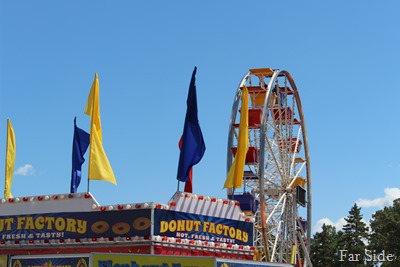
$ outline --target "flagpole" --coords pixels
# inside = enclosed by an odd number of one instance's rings
[[[6,194],[7,186],[6,188],[7,182],[7,157],[8,159],[7,154],[8,150],[9,130],[9,124],[8,126],[9,119],[7,119],[7,129],[6,150],[6,156],[5,173],[5,177],[4,198],[8,197],[6,195]]]
[[[90,166],[90,161],[91,155],[89,152],[89,157],[88,172],[88,188],[87,192],[89,193],[90,192],[89,190],[89,186],[90,178],[89,180]],[[92,138],[92,134],[91,136],[92,133],[90,133],[90,138]],[[92,149],[92,147],[89,148]]]
[[[91,151],[91,146],[92,146],[91,142],[90,143],[89,158],[88,168],[87,181],[87,190],[88,194],[90,192],[89,189],[90,180],[89,176],[91,164],[90,165],[91,156],[90,149]],[[91,129],[90,132],[90,141],[91,141],[92,137],[92,126],[89,128]],[[92,118],[91,119],[92,121]]]

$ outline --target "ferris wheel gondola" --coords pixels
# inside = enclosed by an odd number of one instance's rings
[[[275,70],[268,68],[250,69],[240,82],[237,89],[232,109],[228,139],[227,158],[227,167],[228,173],[235,157],[239,152],[238,146],[239,140],[239,129],[243,128],[238,120],[243,107],[242,95],[247,92],[249,100],[247,113],[248,117],[246,128],[248,136],[247,152],[244,158],[245,164],[243,175],[241,175],[242,189],[228,189],[228,197],[239,201],[242,208],[248,216],[254,217],[255,223],[254,243],[256,248],[256,258],[259,260],[297,264],[299,266],[312,266],[309,256],[311,232],[311,184],[310,161],[304,116],[299,94],[295,83],[290,73],[284,70]]]

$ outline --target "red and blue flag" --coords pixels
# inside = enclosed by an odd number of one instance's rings
[[[179,162],[177,176],[178,181],[187,182],[190,178],[190,173],[193,166],[200,162],[204,154],[206,149],[205,144],[199,122],[198,117],[197,101],[196,88],[196,77],[197,67],[195,67],[193,71],[190,83],[187,101],[187,109],[184,126],[183,133],[181,139],[181,144]]]

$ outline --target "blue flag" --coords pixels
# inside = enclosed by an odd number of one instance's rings
[[[195,67],[192,74],[187,101],[187,110],[185,120],[184,128],[182,136],[182,144],[180,152],[179,162],[177,176],[177,180],[184,182],[189,180],[189,173],[192,167],[198,163],[202,158],[204,154],[206,149],[203,137],[199,123],[198,118],[197,102],[196,89],[195,78],[197,67]]]
[[[74,136],[73,141],[72,162],[71,185],[70,193],[76,193],[81,180],[81,168],[83,163],[85,162],[84,155],[89,145],[90,141],[90,135],[86,132],[76,126],[76,116],[74,122]]]

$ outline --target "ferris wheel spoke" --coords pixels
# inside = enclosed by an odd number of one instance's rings
[[[272,158],[272,162],[275,164],[275,168],[276,168],[280,176],[283,177],[283,174],[281,169],[279,165],[278,164],[279,161],[278,161],[274,152],[272,148],[272,146],[270,142],[271,141],[267,139],[266,142],[269,152]]]
[[[297,173],[296,173],[292,179],[291,183],[290,183],[289,187],[292,187],[294,183],[296,180],[296,178],[298,178],[303,169],[306,165],[306,162],[302,163]]]
[[[274,208],[269,215],[266,220],[267,225],[268,223],[272,217],[275,213],[277,209],[278,208],[280,203],[284,200],[286,196],[286,191],[280,198],[278,202],[277,203]]]
[[[271,257],[271,261],[274,261],[276,249],[278,243],[279,237],[280,236],[276,236],[275,238],[275,242],[274,243]],[[282,218],[283,214],[283,213],[280,216],[280,217],[277,228],[277,233],[281,233],[281,226],[283,222]],[[285,207],[286,203],[286,197],[284,200],[283,206],[284,207]],[[283,209],[284,212],[284,208]]]

